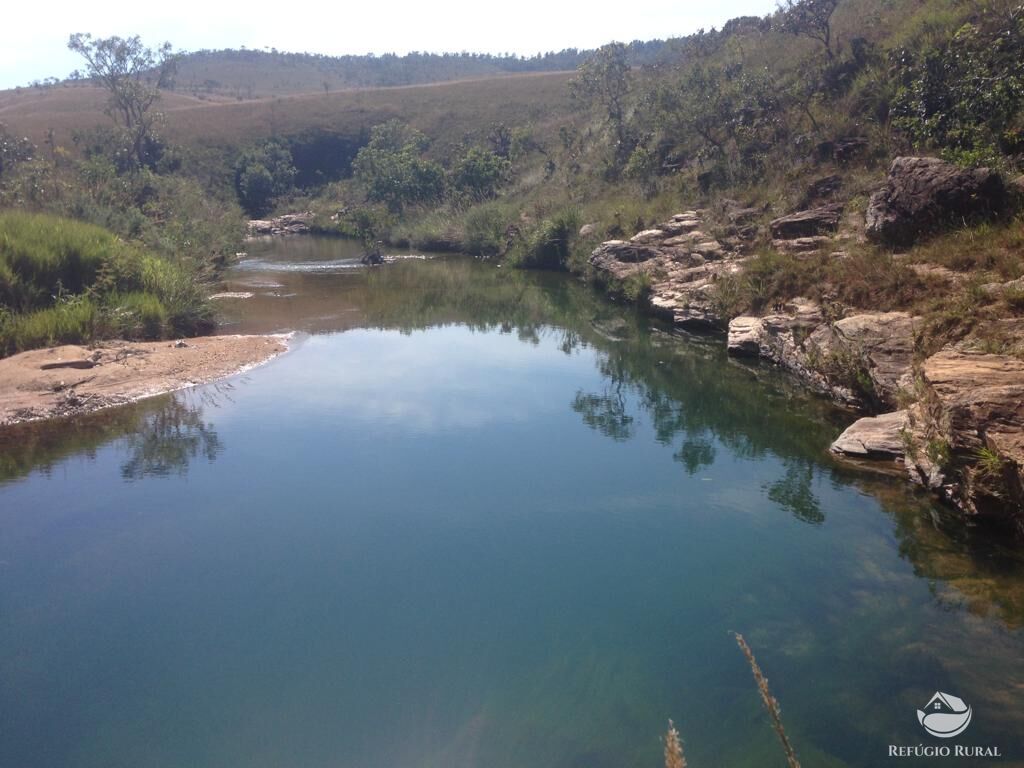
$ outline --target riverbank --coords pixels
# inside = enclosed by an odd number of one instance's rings
[[[943,242],[895,252],[868,243],[864,214],[850,206],[832,204],[797,212],[770,222],[771,247],[757,245],[767,236],[752,222],[760,212],[733,206],[722,212],[689,209],[626,240],[609,240],[595,247],[587,267],[610,294],[632,299],[679,328],[728,332],[727,345],[732,356],[761,360],[787,370],[813,390],[862,415],[832,446],[833,453],[862,462],[870,458],[884,471],[901,466],[912,481],[929,489],[969,518],[986,519],[1024,533],[1024,319],[1018,316],[1019,281],[1016,270],[976,269],[969,276],[946,267],[936,256],[960,245],[952,234]],[[990,243],[975,243],[975,251],[1015,237],[1012,224],[1005,235],[990,229]],[[964,174],[944,164],[907,160],[952,174]]]
[[[25,422],[87,413],[219,379],[255,367],[288,350],[288,335],[227,335],[189,338],[182,341],[139,342],[107,341],[88,346],[67,345],[29,351],[0,360],[0,427]]]

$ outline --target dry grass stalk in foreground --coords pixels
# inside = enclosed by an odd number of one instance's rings
[[[682,745],[679,733],[671,719],[668,721],[669,727],[665,737],[664,760],[665,768],[687,768],[687,763],[683,752]]]
[[[778,702],[771,694],[768,686],[768,682],[761,670],[752,651],[741,634],[735,634],[737,643],[749,662],[752,671],[763,703],[771,718],[773,727],[779,738],[784,750],[789,768],[800,768],[795,752],[784,729],[781,717],[781,710]]]

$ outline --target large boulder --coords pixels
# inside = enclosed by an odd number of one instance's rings
[[[893,160],[885,186],[872,195],[866,215],[866,232],[871,239],[894,246],[909,246],[922,236],[968,221],[991,216],[1003,210],[1007,203],[1007,190],[999,174],[987,168],[965,169],[935,158],[901,157]]]
[[[773,239],[778,240],[793,240],[799,238],[812,237],[834,233],[838,228],[843,211],[843,204],[832,204],[791,214],[776,219],[769,223]]]

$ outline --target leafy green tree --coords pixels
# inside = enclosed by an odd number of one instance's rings
[[[125,132],[135,160],[141,168],[154,162],[159,142],[156,131],[164,116],[151,108],[160,97],[160,89],[169,86],[176,72],[177,58],[172,52],[170,43],[165,42],[155,50],[144,46],[139,36],[95,38],[86,33],[75,33],[69,37],[68,48],[84,58],[86,65],[86,75],[100,83],[109,93],[107,112]]]
[[[373,127],[368,144],[359,151],[353,163],[354,177],[364,186],[368,200],[385,203],[392,212],[400,212],[405,206],[440,200],[445,190],[444,169],[437,163],[422,156],[429,143],[422,133],[396,120]]]
[[[613,170],[621,169],[633,150],[627,130],[627,103],[630,91],[630,67],[627,57],[627,47],[621,43],[612,43],[602,47],[578,68],[576,76],[570,83],[570,91],[573,97],[590,105],[599,104],[605,111],[612,136],[613,148]]]
[[[236,163],[235,174],[235,184],[240,203],[249,214],[257,217],[265,214],[272,208],[274,200],[292,190],[296,175],[296,170],[292,162],[292,156],[288,149],[280,143],[272,141],[244,152]]]
[[[477,200],[493,198],[502,184],[507,180],[511,167],[510,161],[493,152],[477,147],[472,147],[457,161],[452,173],[452,180],[455,187]]]
[[[970,164],[999,163],[1001,156],[1019,154],[1024,148],[1024,5],[1007,14],[991,14],[961,28],[951,39],[921,51],[902,49],[895,52],[899,83],[892,108],[893,123],[918,147],[939,149],[950,159]]]

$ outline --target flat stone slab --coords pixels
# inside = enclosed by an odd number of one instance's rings
[[[831,446],[832,452],[844,455],[862,457],[884,457],[901,458],[906,454],[904,435],[909,423],[907,411],[902,410],[878,416],[862,418],[849,427]]]

